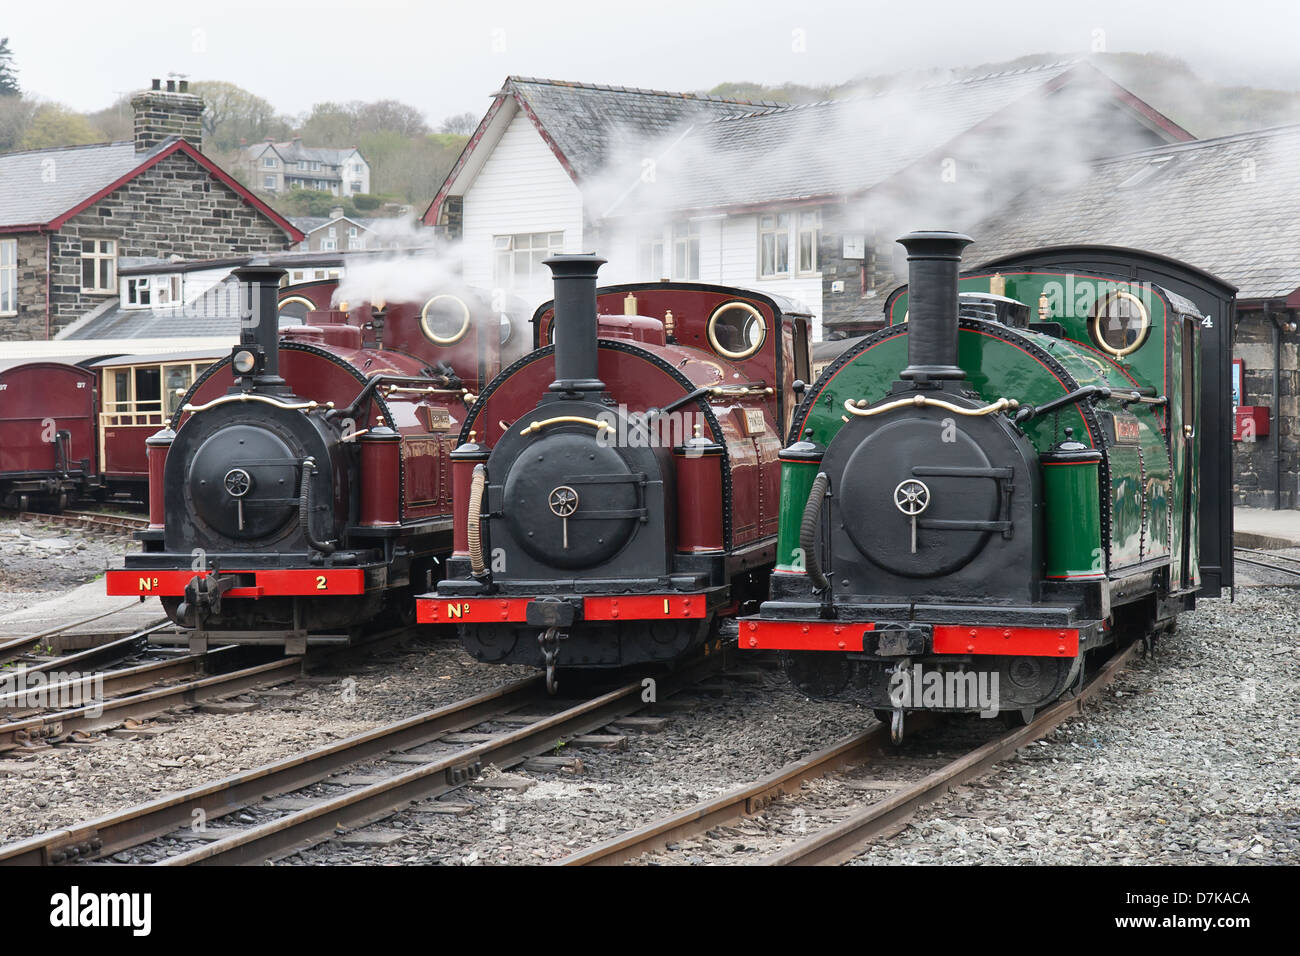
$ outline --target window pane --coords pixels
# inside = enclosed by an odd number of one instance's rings
[[[95,266],[95,260],[87,258],[82,260],[82,275],[81,284],[83,288],[91,288],[94,282]]]
[[[800,234],[800,250],[799,267],[800,271],[813,271],[814,266],[812,234],[805,232]]]

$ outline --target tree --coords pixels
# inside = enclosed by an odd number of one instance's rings
[[[479,120],[475,113],[465,112],[447,117],[443,120],[438,129],[438,133],[467,135],[472,134],[477,127]]]
[[[191,84],[191,90],[203,97],[205,108],[201,119],[206,144],[217,150],[232,150],[238,148],[243,140],[253,143],[269,137],[280,138],[288,137],[290,123],[277,113],[273,105],[264,99],[232,83],[221,81],[201,81]]]
[[[39,107],[37,102],[18,96],[0,96],[0,153],[18,149],[26,134]]]
[[[84,115],[73,111],[61,105],[51,103],[41,105],[37,110],[21,141],[22,149],[37,149],[90,144],[101,140],[100,134]]]
[[[16,78],[16,69],[13,65],[13,55],[8,46],[8,37],[0,38],[0,96],[9,97],[16,97],[21,95],[21,90]]]
[[[99,139],[103,141],[123,141],[133,139],[133,114],[129,95],[123,95],[110,106],[96,112],[87,114],[87,120],[100,132]]]

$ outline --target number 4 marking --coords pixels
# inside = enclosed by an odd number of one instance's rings
[[[1214,322],[1213,318],[1209,316],[1205,316],[1202,320],[1201,327],[1208,328],[1214,328]]]

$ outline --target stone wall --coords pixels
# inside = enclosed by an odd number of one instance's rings
[[[1282,335],[1280,390],[1280,406],[1271,425],[1280,434],[1281,508],[1300,508],[1300,434],[1297,430],[1297,418],[1300,413],[1300,334],[1285,330]],[[1272,321],[1258,311],[1242,311],[1239,315],[1234,344],[1234,358],[1244,359],[1246,371],[1242,404],[1272,407],[1273,371]],[[1233,442],[1233,486],[1235,503],[1242,505],[1272,508],[1278,464],[1274,460],[1274,439],[1271,433],[1252,442]],[[1288,322],[1297,323],[1297,313],[1293,311],[1282,317]]]
[[[200,96],[172,91],[148,90],[135,94],[130,101],[133,111],[133,135],[136,151],[141,152],[151,149],[173,136],[182,137],[197,149],[202,149],[202,129],[201,120],[204,104]]]
[[[81,292],[81,242],[83,238],[116,239],[118,257],[157,257],[214,258],[285,249],[290,245],[288,236],[189,156],[176,152],[70,220],[53,238],[53,255],[51,335],[117,294],[93,294]]]
[[[40,339],[45,337],[46,305],[46,272],[47,234],[30,233],[13,236],[4,236],[0,239],[16,239],[17,263],[17,315],[0,316],[0,340],[21,340]]]

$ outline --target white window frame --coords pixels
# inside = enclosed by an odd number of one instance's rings
[[[658,281],[666,276],[665,265],[665,244],[662,232],[640,236],[637,242],[637,267],[639,277],[645,281]]]
[[[0,315],[11,316],[18,314],[17,289],[18,266],[17,261],[17,239],[0,239]]]
[[[541,264],[543,259],[562,252],[564,232],[560,229],[518,234],[493,236],[493,269],[494,281],[505,287],[516,288],[528,288],[542,285],[550,272]],[[517,268],[521,261],[528,267],[522,272]]]
[[[168,306],[177,304],[182,301],[182,291],[183,287],[182,276],[178,274],[161,276],[156,288],[156,304],[160,306]]]
[[[354,238],[358,236],[358,228],[355,226],[350,226],[348,230],[348,235],[350,238]]]
[[[337,241],[334,239],[328,238],[321,241],[321,251],[336,251],[337,247]]]
[[[81,285],[79,290],[83,293],[112,294],[118,293],[116,275],[117,244],[115,239],[90,238],[79,239],[82,245],[79,264]],[[92,277],[96,284],[85,285],[85,272],[88,261],[92,264]],[[88,242],[94,247],[88,253],[85,247]]]
[[[796,237],[795,246],[795,268],[799,276],[815,276],[820,274],[819,249],[822,226],[821,209],[798,210],[795,220]],[[804,262],[805,236],[809,237],[810,262],[806,268]]]
[[[672,278],[682,280],[698,280],[700,275],[700,226],[698,221],[687,220],[672,223]]]
[[[138,277],[124,277],[122,281],[123,289],[123,295],[122,308],[127,309],[146,309],[152,307],[152,278],[147,276]]]
[[[274,156],[263,156],[263,168],[276,168],[277,163]]]
[[[782,279],[791,277],[790,251],[792,216],[790,212],[772,212],[757,216],[758,236],[757,274],[759,279]],[[780,261],[784,257],[784,267],[780,268]],[[771,252],[768,256],[769,240]]]

